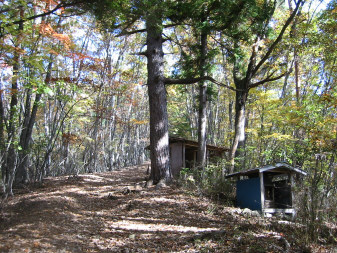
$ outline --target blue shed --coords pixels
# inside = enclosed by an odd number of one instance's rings
[[[226,178],[237,177],[236,188],[236,196],[237,206],[241,208],[248,208],[252,210],[260,211],[264,214],[283,213],[294,215],[295,211],[293,207],[293,191],[292,193],[293,177],[295,174],[304,175],[308,174],[301,169],[295,168],[284,162],[281,162],[274,165],[269,165],[262,167],[234,173],[226,176]]]

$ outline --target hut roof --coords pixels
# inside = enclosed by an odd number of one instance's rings
[[[196,141],[186,139],[181,137],[173,136],[169,136],[169,143],[185,143],[186,146],[193,147],[197,148],[198,146],[198,142]],[[230,151],[230,149],[228,148],[219,146],[211,145],[208,144],[207,147],[207,149],[211,151],[226,152]],[[150,145],[149,144],[146,148],[146,149],[150,149]]]
[[[182,142],[185,143],[186,146],[195,147],[197,148],[198,146],[198,142],[196,141],[186,139],[181,137],[171,136],[169,138],[169,142],[172,143]],[[222,152],[227,152],[231,150],[228,148],[219,146],[211,145],[208,144],[207,147],[208,150],[212,150]]]
[[[226,178],[242,176],[247,176],[256,174],[264,172],[285,173],[287,173],[298,174],[306,175],[308,174],[304,171],[298,168],[295,168],[288,164],[284,162],[280,162],[273,165],[269,165],[258,168],[250,169],[251,170],[242,171],[230,174],[226,176]]]

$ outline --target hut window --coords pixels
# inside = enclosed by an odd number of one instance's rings
[[[288,180],[288,176],[287,174],[283,174],[281,175],[276,175],[272,177],[272,182],[283,181],[284,181]]]

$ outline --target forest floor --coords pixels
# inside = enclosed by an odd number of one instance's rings
[[[0,216],[0,252],[337,252],[332,244],[322,242],[314,244],[306,244],[303,238],[303,226],[281,222],[275,219],[263,219],[259,217],[247,217],[235,208],[227,207],[203,197],[193,195],[176,186],[165,187],[158,189],[154,187],[142,188],[145,179],[147,166],[140,166],[107,173],[88,174],[70,177],[47,178],[41,185],[15,191],[15,197],[10,199],[3,205]],[[335,228],[332,232],[336,235]]]

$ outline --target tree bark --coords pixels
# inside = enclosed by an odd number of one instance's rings
[[[20,65],[20,55],[18,51],[14,51],[13,62],[13,73],[11,89],[11,97],[8,128],[7,134],[8,132],[8,141],[9,145],[5,163],[4,167],[5,166],[3,178],[4,186],[5,190],[4,194],[4,198],[6,198],[13,195],[12,188],[16,170],[18,157],[18,153],[14,143],[15,143],[16,128],[15,119],[17,114],[18,98],[18,84]],[[21,42],[21,38],[23,29],[23,24],[24,23],[20,22],[18,28],[18,37],[16,42],[15,47],[19,47]],[[19,13],[20,17],[23,17],[24,13],[22,8],[20,8]]]
[[[293,48],[294,56],[295,82],[296,100],[299,105],[300,95],[300,82],[299,57],[297,47],[296,49],[296,46]],[[294,22],[291,28],[290,35],[291,39],[292,38],[296,37],[297,30],[297,26],[298,18],[300,14],[300,12],[299,11],[294,19]],[[293,9],[292,2],[288,0],[289,9],[292,13],[293,11]]]
[[[295,82],[296,96],[296,100],[299,105],[300,99],[300,76],[299,57],[298,52],[296,48],[294,48],[294,58],[295,76]]]
[[[151,178],[154,184],[158,183],[160,181],[167,183],[171,181],[172,177],[170,166],[169,147],[168,122],[167,105],[167,100],[164,79],[164,67],[163,50],[162,46],[163,42],[162,35],[162,23],[161,10],[157,7],[153,6],[149,11],[146,18],[147,42],[147,57],[148,61],[147,65],[148,75],[148,91],[150,115],[150,140]]]
[[[198,126],[198,143],[197,164],[198,168],[204,168],[206,165],[206,152],[207,154],[206,146],[207,142],[206,138],[207,122],[207,84],[204,80],[199,83],[199,103]],[[199,65],[200,71],[200,77],[204,77],[206,73],[206,65],[207,43],[207,33],[204,31],[202,31],[201,36],[201,54],[200,67]]]
[[[5,116],[4,105],[3,100],[1,82],[0,85],[0,158],[1,174],[1,178],[3,182],[3,191],[5,194],[6,190],[6,180],[7,176],[6,174],[7,170],[6,161],[6,154],[9,152],[6,150],[5,139],[4,141],[5,135],[4,136],[5,122]]]
[[[24,184],[28,183],[29,179],[28,169],[29,155],[29,147],[32,136],[33,129],[36,119],[37,112],[42,95],[40,92],[36,94],[32,109],[31,108],[31,99],[32,93],[31,89],[28,89],[27,92],[25,110],[23,123],[22,130],[20,137],[20,145],[21,149],[19,152],[19,161],[17,171],[15,177],[15,184]],[[45,81],[46,85],[50,82],[53,63],[53,55],[50,56],[50,61],[48,65]]]
[[[25,109],[23,117],[23,120],[21,128],[22,128],[20,136],[20,141],[19,143],[21,150],[19,150],[19,160],[14,183],[17,185],[23,183],[23,184],[28,182],[28,173],[26,169],[28,161],[28,145],[29,141],[27,138],[28,131],[28,127],[31,111],[31,102],[32,92],[30,88],[28,88],[26,94],[26,98]]]
[[[11,93],[10,112],[9,118],[8,135],[8,140],[9,146],[6,158],[5,167],[3,178],[4,183],[5,187],[4,197],[11,196],[13,195],[12,188],[16,169],[17,165],[17,152],[16,148],[14,144],[14,140],[16,132],[15,120],[15,116],[17,113],[17,109],[18,99],[17,95],[18,91],[18,83],[19,63],[20,58],[18,53],[15,53],[14,57],[13,72],[12,85],[11,89],[12,95]]]
[[[246,80],[244,79],[242,80],[237,80],[236,83],[236,88],[241,90],[236,91],[235,108],[235,120],[234,125],[235,133],[233,142],[230,153],[230,173],[234,173],[235,163],[235,157],[239,157],[240,155],[240,151],[237,151],[244,147],[245,139],[245,123],[246,119],[245,112],[249,89],[245,89],[246,85]]]
[[[3,172],[4,166],[2,166],[4,156],[5,152],[4,132],[5,126],[5,117],[2,92],[2,85],[0,82],[0,162],[2,174],[3,176]]]

